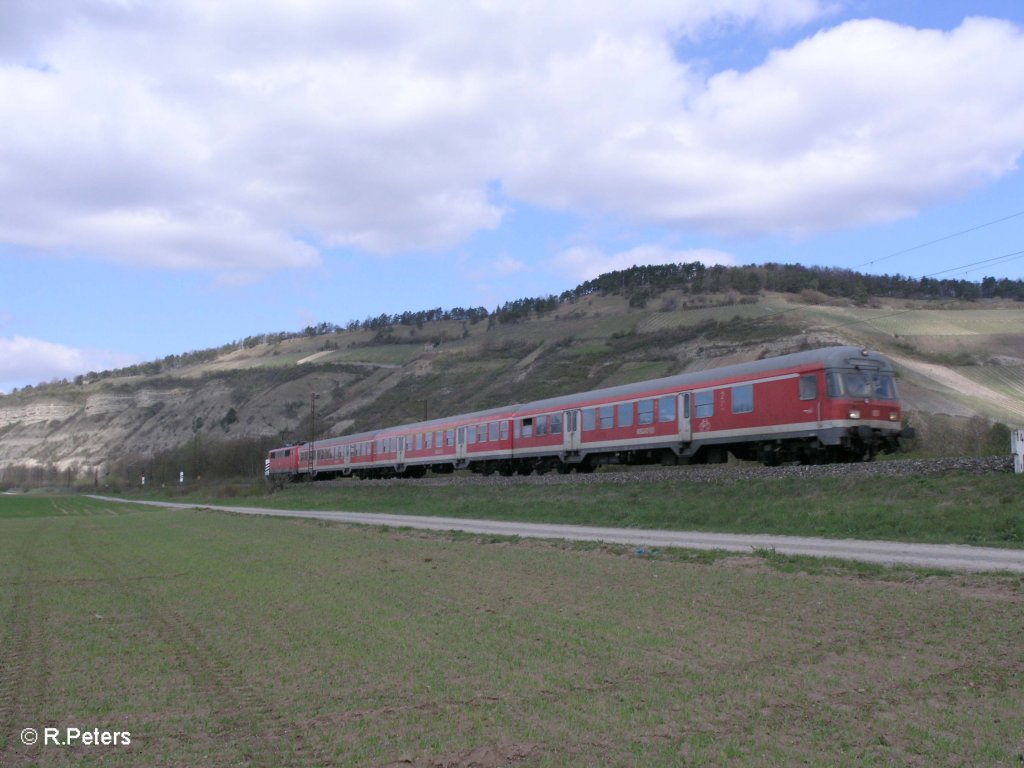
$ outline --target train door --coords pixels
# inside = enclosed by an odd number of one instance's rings
[[[466,437],[466,427],[459,427],[456,432],[456,459],[458,460],[465,459],[467,454]]]
[[[678,410],[679,418],[679,436],[681,441],[685,443],[690,442],[692,438],[691,419],[691,393],[681,393],[679,396]]]
[[[578,451],[580,448],[580,433],[581,421],[579,409],[566,410],[563,415],[563,449],[566,453]]]

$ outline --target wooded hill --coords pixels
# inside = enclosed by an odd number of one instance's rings
[[[560,295],[511,301],[490,311],[481,307],[413,311],[308,327],[302,331],[255,335],[216,349],[173,355],[150,363],[27,388],[0,398],[0,484],[43,478],[81,482],[131,481],[147,469],[151,478],[259,474],[265,449],[272,445],[327,436],[693,370],[836,343],[868,346],[891,356],[899,370],[901,391],[925,450],[977,452],[1002,439],[1005,429],[992,424],[1024,425],[1024,282],[986,278],[981,281],[915,279],[788,265],[728,267],[683,264],[639,267],[605,274]]]

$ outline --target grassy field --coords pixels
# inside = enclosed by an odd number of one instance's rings
[[[651,482],[531,485],[513,482],[448,487],[413,481],[394,481],[386,484],[349,479],[328,484],[298,484],[272,495],[248,496],[237,502],[252,506],[399,513],[538,522],[736,533],[751,533],[1024,547],[1024,507],[1021,503],[1022,478],[1009,473],[883,477],[726,479],[704,482],[687,481],[688,468],[680,468],[677,479]],[[210,494],[203,492],[175,499],[208,502]]]
[[[1005,577],[922,577],[908,571],[904,580],[778,572],[759,557],[640,557],[630,550],[437,535],[205,512],[156,510],[70,498],[0,496],[0,766],[282,766],[853,765],[1017,765],[1024,750],[1024,696],[1020,636],[1024,623],[1022,580]],[[24,746],[18,734],[27,727],[129,732],[131,746]]]

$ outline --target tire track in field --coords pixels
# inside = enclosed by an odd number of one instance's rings
[[[330,763],[305,742],[303,731],[280,714],[271,703],[243,679],[228,657],[211,647],[197,626],[180,613],[167,606],[142,577],[128,575],[113,559],[105,557],[83,540],[81,526],[77,525],[69,531],[72,548],[82,559],[95,567],[112,594],[143,617],[160,642],[168,649],[176,667],[185,673],[200,698],[210,706],[212,727],[203,735],[213,743],[232,746],[237,754],[249,754],[245,765],[277,767],[308,764],[311,758],[322,764]],[[195,734],[162,734],[161,736],[189,737]],[[153,734],[139,734],[141,744]],[[95,531],[87,522],[86,527]]]
[[[26,764],[33,759],[28,748],[21,743],[20,734],[22,728],[39,726],[36,721],[45,700],[49,672],[48,657],[45,646],[44,617],[37,586],[34,579],[37,562],[37,554],[43,523],[34,526],[17,551],[16,576],[7,586],[14,590],[12,604],[4,618],[4,625],[7,629],[0,651],[0,738],[5,739],[0,754],[0,765],[7,766]]]

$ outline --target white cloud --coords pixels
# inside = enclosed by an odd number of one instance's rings
[[[628,269],[635,266],[673,264],[700,262],[707,266],[720,265],[732,266],[737,262],[731,254],[713,249],[698,249],[676,250],[654,245],[644,245],[608,255],[596,247],[576,246],[560,252],[553,260],[552,265],[559,271],[581,282],[593,279],[608,272]]]
[[[778,233],[798,235],[891,220],[913,214],[934,202],[952,199],[1014,170],[1024,147],[1024,81],[1012,73],[1024,70],[1024,35],[1013,24],[973,18],[951,32],[918,30],[882,21],[851,21],[772,54],[762,65],[748,72],[727,71],[698,83],[677,68],[675,83],[653,79],[672,70],[650,58],[653,49],[596,52],[587,72],[602,72],[602,88],[556,88],[581,94],[560,109],[554,98],[547,116],[554,124],[574,126],[576,136],[543,162],[524,167],[508,183],[509,192],[546,205],[582,209],[732,235]],[[615,117],[618,104],[625,104],[624,117]]]
[[[504,277],[526,270],[526,265],[522,260],[508,256],[497,259],[493,266],[494,273],[500,276]]]
[[[253,14],[251,2],[190,0],[161,6],[127,0],[62,0],[42,15],[33,1],[13,0],[0,13],[0,87],[0,242],[24,249],[239,276],[315,266],[325,245],[377,253],[445,249],[502,224],[508,203],[494,199],[495,181],[513,203],[726,233],[807,233],[899,218],[1002,176],[1014,169],[1024,144],[1024,37],[1011,24],[974,18],[951,32],[920,30],[880,21],[848,22],[776,51],[754,70],[705,76],[678,57],[688,41],[727,36],[736,27],[754,25],[766,35],[825,18],[831,6],[818,0],[604,1],[438,4],[394,2],[266,2]]]
[[[0,386],[5,389],[60,379],[69,378],[92,371],[100,371],[124,366],[137,362],[137,358],[117,352],[89,349],[79,349],[38,339],[16,336],[9,338],[0,338]]]

